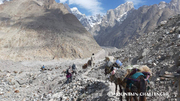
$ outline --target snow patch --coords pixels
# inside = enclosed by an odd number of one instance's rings
[[[117,19],[118,22],[120,22],[124,21],[127,17],[127,12],[126,12],[123,14],[118,18]]]
[[[91,27],[92,27],[97,24],[100,24],[102,20],[103,16],[102,18],[102,15],[98,14],[93,16],[88,16],[87,18]]]

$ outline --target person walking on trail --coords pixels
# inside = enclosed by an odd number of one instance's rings
[[[73,62],[72,69],[72,73],[73,73],[77,74],[76,70],[76,66]]]
[[[41,70],[45,70],[45,66],[43,65],[41,68]]]
[[[94,61],[95,63],[95,58],[94,53],[92,53],[91,60],[91,66],[92,68],[95,64]]]
[[[71,82],[72,80],[72,70],[70,65],[66,72],[67,76],[66,74],[67,79],[67,83]]]

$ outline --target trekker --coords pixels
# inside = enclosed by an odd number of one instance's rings
[[[92,68],[95,64],[94,61],[95,63],[95,58],[94,53],[92,53],[91,60],[91,66]]]
[[[76,70],[76,66],[73,62],[72,69],[72,73],[73,73],[77,74]]]
[[[45,66],[43,65],[41,68],[41,70],[45,70]]]
[[[72,81],[72,70],[70,65],[69,67],[66,71],[67,76],[66,74],[67,79],[67,83],[70,83],[68,82]]]

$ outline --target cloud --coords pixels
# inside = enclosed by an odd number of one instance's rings
[[[129,1],[133,2],[134,6],[139,6],[140,4],[144,4],[146,2],[142,0],[125,0],[125,2],[128,2]]]
[[[2,4],[6,1],[11,1],[9,0],[0,0],[0,4]]]
[[[3,2],[3,0],[0,0],[0,4],[4,3]]]
[[[60,0],[60,3],[64,3],[68,1],[66,0]]]
[[[81,8],[85,9],[91,13],[93,15],[98,14],[102,14],[103,12],[102,13],[103,9],[101,6],[101,2],[100,2],[97,0],[69,0],[69,5],[70,5],[74,4],[79,6]]]

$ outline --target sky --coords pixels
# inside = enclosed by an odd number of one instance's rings
[[[8,0],[0,0],[0,4],[1,4],[5,1],[10,1]]]
[[[149,5],[158,4],[162,1],[166,1],[164,2],[168,3],[172,0],[54,0],[58,3],[66,3],[68,4],[70,8],[77,7],[78,9],[81,13],[87,15],[85,16],[89,16],[97,14],[106,14],[107,11],[111,9],[114,9],[120,5],[123,4],[128,1],[132,1],[134,5],[135,9],[137,9],[142,6],[144,5],[148,5],[149,7]],[[6,1],[4,0],[0,0],[0,4],[2,4],[3,1]],[[7,0],[8,1],[10,0]]]
[[[56,2],[61,3],[66,3],[68,4],[70,8],[77,7],[78,9],[81,13],[86,15],[89,16],[97,14],[106,14],[106,12],[110,9],[114,9],[120,5],[123,4],[128,1],[132,1],[134,5],[135,9],[137,9],[142,6],[145,5],[149,5],[158,4],[162,1],[166,1],[164,2],[168,3],[172,0],[55,0]]]

